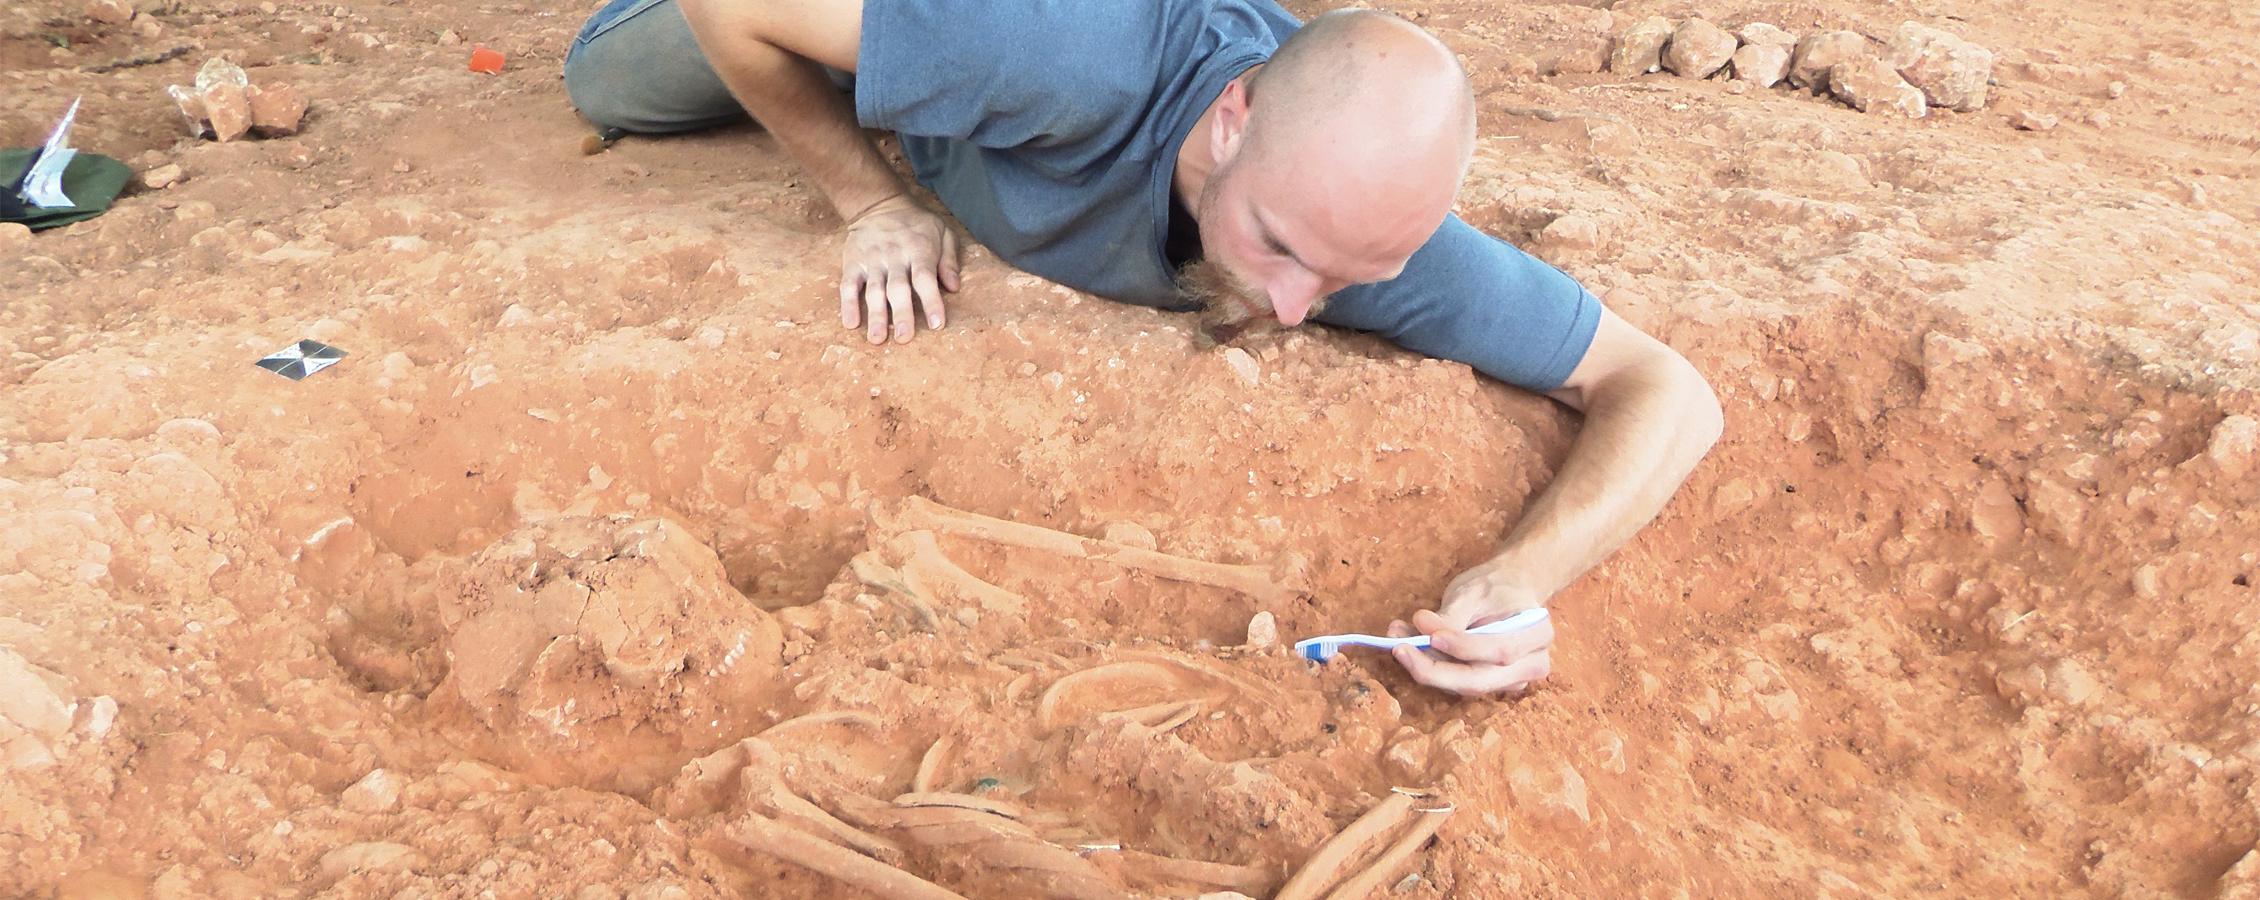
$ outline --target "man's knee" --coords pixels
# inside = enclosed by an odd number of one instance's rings
[[[568,55],[564,69],[566,92],[577,110],[596,125],[646,133],[684,131],[724,124],[745,117],[741,109],[700,52],[674,0],[643,0],[609,5],[585,26]]]

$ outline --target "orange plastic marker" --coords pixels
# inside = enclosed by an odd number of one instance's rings
[[[499,74],[503,70],[505,58],[501,52],[489,48],[481,44],[475,44],[468,65],[470,71],[488,74]]]

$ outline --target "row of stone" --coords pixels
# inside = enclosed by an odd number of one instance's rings
[[[1785,80],[1797,88],[1830,93],[1859,110],[1884,109],[1919,119],[1933,106],[1971,112],[1985,105],[1994,59],[1991,51],[1939,29],[1912,22],[1903,23],[1889,46],[1881,50],[1861,33],[1840,30],[1799,37],[1767,23],[1750,23],[1731,33],[1701,18],[1690,18],[1675,26],[1658,15],[1634,24],[1618,35],[1608,63],[1612,72],[1630,77],[1666,69],[1685,78],[1706,78],[1730,68],[1733,78],[1769,88]]]

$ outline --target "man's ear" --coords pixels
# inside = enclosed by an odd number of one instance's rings
[[[1241,80],[1236,79],[1228,84],[1218,99],[1215,110],[1215,116],[1210,134],[1210,150],[1215,164],[1220,166],[1233,158],[1241,147],[1249,117],[1248,95]]]

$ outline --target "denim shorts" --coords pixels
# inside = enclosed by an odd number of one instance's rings
[[[565,86],[572,103],[592,124],[641,133],[663,133],[696,130],[745,120],[747,114],[704,58],[675,0],[610,0],[583,25],[567,53],[564,69]]]

